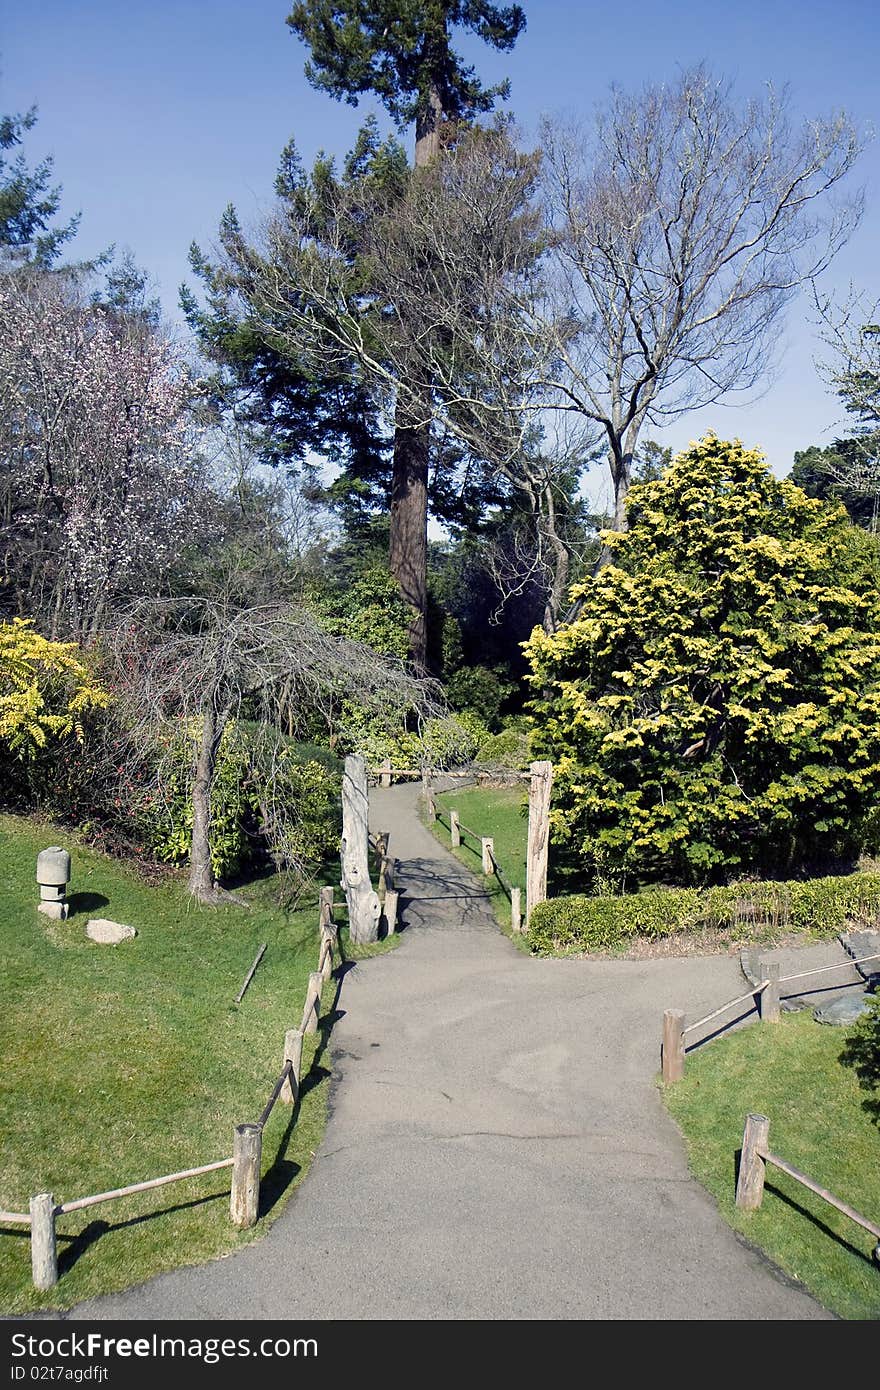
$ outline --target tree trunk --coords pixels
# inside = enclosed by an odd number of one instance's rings
[[[398,407],[393,454],[389,566],[410,611],[409,628],[409,662],[418,673],[425,671],[427,659],[427,498],[430,438],[429,424],[406,425],[401,422],[402,410]]]
[[[197,761],[192,795],[193,819],[189,880],[188,885],[190,893],[200,901],[209,902],[217,898],[217,885],[212,868],[210,840],[210,799],[217,754],[228,716],[225,711],[218,714],[209,700],[204,710],[202,737]]]
[[[391,493],[389,565],[411,614],[409,626],[409,661],[415,672],[424,672],[427,660],[427,498],[430,446],[430,402],[424,402],[424,409],[404,409],[399,402],[395,422]],[[439,156],[442,106],[438,90],[432,84],[416,118],[415,169],[427,167]]]

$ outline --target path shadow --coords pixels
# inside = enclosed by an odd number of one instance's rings
[[[102,894],[91,892],[76,892],[69,895],[67,899],[68,907],[68,917],[93,913],[100,908],[108,907],[110,900]]]
[[[58,1260],[59,1278],[70,1270],[83,1253],[108,1233],[149,1222],[161,1216],[205,1205],[229,1196],[231,1188],[227,1187],[220,1191],[174,1204],[115,1222],[99,1219],[91,1221],[81,1232],[74,1236],[65,1236],[60,1230],[57,1235],[59,1246],[64,1242],[64,1250],[59,1249]]]

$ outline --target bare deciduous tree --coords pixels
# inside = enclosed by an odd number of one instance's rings
[[[700,68],[684,73],[674,84],[650,86],[633,95],[616,90],[591,134],[547,122],[542,137],[546,215],[553,232],[551,286],[554,305],[546,386],[562,408],[579,412],[605,432],[615,497],[615,526],[625,525],[624,505],[636,443],[646,421],[657,425],[737,391],[752,391],[766,376],[785,308],[798,288],[825,268],[861,214],[858,195],[836,204],[829,196],[851,170],[861,147],[857,131],[844,114],[791,127],[785,92],[738,105],[731,86]]]
[[[813,287],[822,342],[829,353],[827,360],[819,364],[820,375],[841,399],[854,426],[851,448],[840,454],[840,466],[828,469],[836,481],[857,494],[873,499],[875,527],[880,498],[880,300],[873,300],[852,290],[842,303],[820,293]]]

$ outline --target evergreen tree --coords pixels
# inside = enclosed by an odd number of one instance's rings
[[[286,21],[312,51],[305,73],[312,85],[354,105],[367,91],[378,95],[399,127],[415,124],[415,169],[426,168],[440,155],[444,128],[468,122],[492,109],[498,97],[507,97],[507,83],[487,89],[453,49],[453,30],[460,29],[474,33],[497,50],[510,51],[526,22],[520,5],[500,7],[481,0],[391,0],[299,0]],[[410,659],[417,668],[425,665],[427,645],[427,526],[431,401],[399,403],[395,425],[391,498],[390,565],[411,612]]]
[[[34,169],[29,168],[21,151],[11,159],[8,154],[22,145],[25,134],[36,125],[37,112],[35,106],[23,115],[7,115],[0,117],[0,262],[15,264],[28,263],[44,268],[50,267],[57,259],[64,244],[74,236],[79,220],[78,215],[62,226],[51,226],[60,206],[61,187],[52,185],[53,163],[51,156],[47,156]]]

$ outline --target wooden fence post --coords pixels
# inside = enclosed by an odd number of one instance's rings
[[[30,1199],[32,1277],[34,1286],[39,1290],[48,1290],[58,1283],[58,1276],[55,1219],[55,1201],[52,1193],[41,1193]]]
[[[461,838],[459,814],[456,810],[450,810],[450,825],[451,847],[459,847],[461,843]]]
[[[281,1090],[279,1098],[282,1103],[291,1105],[295,1103],[298,1098],[301,1066],[303,1035],[301,1029],[289,1029],[285,1034],[283,1059],[282,1066],[291,1063],[291,1070]]]
[[[323,886],[320,891],[319,905],[320,921],[320,925],[323,927],[332,915],[334,908],[334,890],[332,886]]]
[[[530,773],[526,900],[526,927],[535,904],[545,900],[547,895],[547,876],[549,841],[549,817],[553,772],[552,762],[539,761],[530,763]]]
[[[380,785],[383,789],[391,786],[391,760],[387,757],[383,762],[381,768]]]
[[[387,886],[387,871],[389,835],[386,831],[376,835],[376,847],[380,860],[380,865],[377,883],[377,892],[383,896]]]
[[[680,1010],[665,1010],[663,1017],[662,1060],[662,1079],[667,1085],[683,1079],[685,1056],[684,1049],[684,1013]]]
[[[521,891],[519,887],[513,887],[511,890],[511,925],[513,933],[520,933],[522,929],[521,902]]]
[[[482,871],[484,875],[491,876],[494,871],[494,840],[490,837],[481,837],[482,863]]]
[[[384,915],[386,927],[386,932],[388,936],[393,935],[396,930],[396,926],[398,907],[398,900],[399,896],[397,891],[390,890],[386,892],[384,904]]]
[[[349,913],[349,930],[352,942],[369,943],[377,940],[380,911],[379,899],[371,884],[369,870],[368,796],[366,762],[360,755],[346,756],[342,787],[343,833],[341,844],[342,886],[345,892]]]
[[[755,1114],[747,1114],[745,1123],[736,1192],[736,1206],[749,1211],[759,1208],[762,1201],[765,1176],[765,1166],[764,1157],[768,1151],[769,1118]]]
[[[320,1012],[321,998],[323,979],[320,972],[312,972],[309,977],[304,1014],[304,1033],[313,1034],[318,1031],[318,1019]]]
[[[780,1021],[780,998],[779,994],[780,976],[780,962],[769,962],[761,964],[760,971],[762,978],[770,981],[761,993],[760,1008],[761,1021],[776,1022]]]
[[[259,1203],[262,1133],[260,1125],[248,1123],[235,1126],[234,1134],[232,1189],[230,1203],[230,1213],[233,1224],[241,1228],[250,1228],[257,1222]]]

